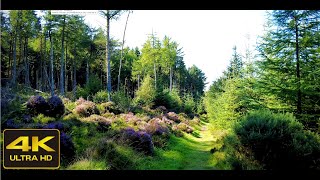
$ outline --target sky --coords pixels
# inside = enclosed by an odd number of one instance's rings
[[[125,46],[142,48],[142,46],[147,39],[147,36],[153,32],[161,39],[166,35],[178,43],[183,49],[185,62],[187,67],[195,65],[203,71],[206,75],[208,84],[206,90],[213,81],[220,77],[222,73],[227,67],[232,56],[232,49],[236,44],[238,51],[244,55],[245,47],[249,44],[250,49],[254,52],[257,37],[263,35],[263,26],[265,22],[265,11],[251,10],[238,10],[234,11],[220,10],[200,10],[196,11],[180,10],[176,11],[172,10],[134,10],[129,17],[125,39]],[[116,39],[122,40],[123,33],[127,16],[127,11],[117,20],[112,20],[110,26],[110,36]],[[105,19],[93,10],[85,14],[85,21],[91,26],[105,28]],[[247,34],[250,37],[248,41]]]

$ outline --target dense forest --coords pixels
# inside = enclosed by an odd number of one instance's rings
[[[203,71],[196,66],[186,67],[184,60],[183,44],[175,41],[173,37],[158,37],[153,33],[148,36],[141,49],[137,47],[129,47],[125,45],[127,23],[130,19],[132,11],[108,10],[99,12],[105,19],[107,27],[95,29],[86,24],[83,16],[71,15],[52,15],[50,11],[19,10],[1,11],[1,132],[5,129],[33,128],[40,129],[59,129],[61,133],[61,169],[69,170],[78,169],[177,169],[207,169],[211,170],[228,169],[315,169],[320,170],[320,30],[320,11],[304,10],[277,10],[268,12],[265,34],[260,38],[255,53],[248,47],[242,55],[234,45],[228,66],[220,77],[205,91],[206,77]],[[111,39],[110,29],[120,16],[127,17],[122,40]]]

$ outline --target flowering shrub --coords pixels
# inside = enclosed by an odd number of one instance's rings
[[[22,122],[25,123],[31,123],[33,121],[31,115],[25,114],[22,116]]]
[[[84,119],[83,120],[87,122],[91,122],[99,124],[98,125],[97,130],[101,131],[105,131],[111,126],[112,120],[110,119],[105,118],[105,117],[94,114],[92,115],[91,116]]]
[[[60,146],[61,158],[67,161],[72,161],[75,155],[75,147],[70,136],[63,132],[60,135]]]
[[[64,114],[65,110],[65,107],[63,102],[60,97],[56,96],[53,96],[48,99],[48,103],[49,107],[48,116],[55,117],[60,117]]]
[[[178,123],[182,121],[180,120],[178,115],[174,112],[170,112],[166,114],[166,117],[171,120],[173,120],[173,121]]]
[[[190,133],[192,133],[194,129],[190,126],[185,123],[180,123],[176,126],[177,128],[178,129],[185,132]]]
[[[92,101],[87,101],[82,98],[80,98],[80,99],[76,101],[77,106],[76,107],[74,110],[75,113],[82,117],[87,117],[93,114],[99,114],[99,112],[95,104],[96,103],[90,102]]]
[[[164,122],[160,119],[158,118],[156,118],[151,120],[147,123],[149,124],[146,124],[146,129],[145,127],[146,132],[152,135],[158,135],[169,134],[169,130]]]
[[[51,122],[53,123],[49,123],[42,128],[45,129],[57,129],[61,131],[64,131],[65,129],[65,127],[63,123],[59,122]]]
[[[9,119],[3,123],[1,129],[17,129],[21,127],[16,123],[15,123],[13,119]]]
[[[49,107],[48,103],[46,101],[42,96],[37,95],[35,96],[31,96],[27,103],[27,108],[30,112],[31,114],[36,115],[41,113],[42,114],[46,114]]]
[[[124,140],[129,142],[130,146],[131,146],[135,149],[144,153],[150,155],[154,153],[154,148],[152,140],[151,135],[143,131],[137,131],[139,132],[133,131],[135,130],[131,128],[127,128],[123,130],[123,136]]]

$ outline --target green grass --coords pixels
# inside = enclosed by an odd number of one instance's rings
[[[106,163],[105,161],[92,160],[88,159],[82,159],[78,161],[77,161],[71,165],[66,168],[66,170],[108,170],[110,168]]]
[[[214,156],[210,153],[210,149],[214,146],[214,141],[213,137],[211,133],[208,129],[204,129],[201,131],[199,131],[200,138],[194,136],[190,134],[186,134],[182,137],[171,136],[168,145],[167,149],[155,149],[156,154],[155,157],[147,159],[139,165],[138,169],[155,170],[211,170],[215,169],[213,164],[214,160]]]

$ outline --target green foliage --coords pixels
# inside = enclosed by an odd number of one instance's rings
[[[207,91],[206,97],[204,101],[205,103],[205,107],[208,114],[209,119],[210,119],[216,124],[222,127],[229,128],[231,127],[240,115],[238,111],[239,105],[239,92],[237,87],[239,80],[235,78],[233,79],[229,79],[224,82],[222,88],[223,92],[214,92],[216,91],[210,89],[208,93]]]
[[[65,169],[70,170],[109,170],[110,168],[106,163],[105,161],[101,160],[84,159],[80,159],[72,164]]]
[[[55,121],[55,118],[46,116],[42,114],[40,114],[34,117],[33,118],[34,122],[36,123],[40,123],[45,124],[46,123]]]
[[[136,91],[136,95],[134,99],[135,104],[150,107],[154,104],[154,101],[156,97],[156,91],[154,87],[154,83],[153,79],[149,76],[148,76],[144,78],[142,83],[139,89]]]
[[[97,103],[101,103],[109,101],[108,100],[108,95],[107,91],[103,90],[99,91],[93,96],[93,102]]]
[[[190,94],[186,94],[184,97],[183,105],[184,111],[184,112],[188,114],[193,113],[195,112],[196,108],[196,103],[193,98]]]
[[[89,76],[89,83],[84,86],[83,88],[78,86],[77,89],[76,98],[81,98],[79,97],[88,98],[86,97],[94,98],[94,96],[97,92],[103,88],[102,84],[101,86],[101,81],[99,77],[98,76],[94,74],[94,75]]]
[[[128,113],[126,112],[130,111],[131,107],[131,103],[132,99],[123,91],[121,90],[119,91],[118,91],[111,93],[111,98],[112,100],[115,104],[115,108],[123,112]]]
[[[269,111],[261,110],[252,112],[245,116],[235,130],[242,144],[253,152],[255,158],[263,163],[266,169],[282,169],[286,168],[295,169],[295,168],[302,169],[319,168],[319,163],[320,139],[319,135],[303,130],[303,125],[296,120],[292,114],[274,114]]]
[[[183,103],[180,97],[179,92],[176,88],[173,88],[171,92],[169,89],[165,89],[162,91],[158,92],[155,101],[155,105],[158,106],[164,106],[168,109],[172,111],[180,112]]]

